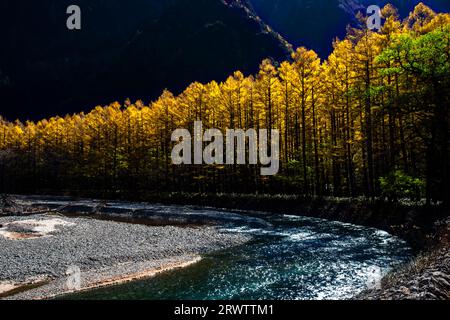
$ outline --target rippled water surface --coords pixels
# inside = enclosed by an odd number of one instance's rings
[[[381,276],[397,265],[409,259],[411,252],[405,242],[379,230],[317,219],[279,215],[265,218],[269,225],[262,227],[229,225],[223,228],[223,232],[241,232],[253,234],[254,240],[244,245],[204,256],[202,261],[190,267],[165,273],[154,278],[96,290],[74,295],[67,298],[86,299],[247,299],[347,299],[369,286],[376,285]]]

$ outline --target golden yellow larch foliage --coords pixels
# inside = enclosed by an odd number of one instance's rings
[[[383,54],[393,48],[398,49],[402,39],[409,38],[407,44],[412,47],[417,38],[432,41],[449,32],[450,14],[438,14],[420,3],[402,24],[395,8],[390,5],[383,7],[382,12],[385,21],[380,32],[371,31],[364,27],[350,29],[346,38],[334,42],[333,53],[323,62],[314,51],[301,47],[295,51],[290,59],[279,64],[269,59],[263,60],[257,74],[247,76],[238,70],[221,82],[212,81],[205,84],[194,82],[177,96],[166,89],[159,98],[147,105],[142,101],[133,102],[128,99],[122,104],[115,102],[105,106],[97,106],[90,112],[46,119],[36,122],[9,122],[0,117],[0,151],[10,151],[17,156],[17,167],[11,165],[11,170],[20,176],[20,164],[33,170],[23,170],[23,174],[34,175],[34,180],[48,186],[51,182],[69,188],[99,188],[103,190],[144,189],[175,191],[236,192],[235,188],[249,192],[270,192],[269,185],[280,191],[316,195],[373,195],[381,193],[379,179],[399,168],[410,175],[425,177],[427,170],[425,161],[418,160],[427,148],[427,138],[433,135],[432,126],[443,122],[427,123],[418,131],[417,124],[434,114],[437,103],[429,102],[432,86],[414,73],[402,68],[402,64],[408,63],[406,55],[388,59],[379,59]],[[170,164],[171,134],[177,127],[192,130],[194,121],[203,121],[204,128],[231,129],[278,129],[281,134],[280,156],[282,161],[280,176],[262,179],[254,168],[250,166],[228,168],[223,166],[191,167],[177,167]],[[449,97],[442,89],[439,98],[443,101]],[[443,44],[443,56],[449,47]],[[437,84],[449,82],[438,78]],[[427,49],[415,53],[426,55]]]

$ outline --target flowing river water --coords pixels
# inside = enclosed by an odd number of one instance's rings
[[[254,240],[241,246],[206,255],[200,262],[184,269],[167,272],[152,278],[75,294],[63,298],[72,299],[193,299],[197,300],[218,299],[247,299],[251,300],[270,299],[308,300],[313,299],[348,299],[368,287],[377,286],[382,276],[395,267],[411,258],[411,250],[405,242],[380,230],[318,219],[283,215],[263,216],[268,225],[229,224],[222,227],[223,232],[247,233],[252,235]]]

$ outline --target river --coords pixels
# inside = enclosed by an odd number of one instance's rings
[[[241,232],[253,235],[254,240],[241,246],[205,255],[200,262],[184,269],[164,273],[152,278],[94,290],[63,297],[67,299],[139,299],[163,300],[167,299],[182,300],[187,299],[204,300],[215,299],[283,300],[348,299],[366,288],[379,285],[381,277],[397,266],[409,260],[412,256],[411,250],[404,241],[380,230],[318,219],[284,215],[270,215],[263,218],[269,224],[256,226],[254,225],[230,224],[221,227],[224,232]]]

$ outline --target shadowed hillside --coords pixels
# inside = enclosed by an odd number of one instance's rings
[[[286,57],[286,49],[277,37],[261,30],[261,25],[240,8],[228,6],[219,0],[199,0],[195,1],[179,0],[137,0],[130,3],[121,1],[81,0],[76,2],[82,9],[82,31],[70,31],[66,29],[66,8],[74,1],[62,0],[48,0],[36,2],[7,0],[0,3],[2,49],[0,53],[0,98],[8,108],[2,108],[2,114],[8,118],[41,118],[49,115],[88,110],[97,104],[104,104],[116,99],[123,100],[127,98],[149,100],[157,97],[166,86],[176,92],[192,81],[208,81],[212,79],[220,79],[237,69],[250,73],[256,71],[261,60],[268,57],[280,60]]]
[[[365,11],[369,5],[378,5],[381,7],[389,3],[393,4],[399,10],[399,14],[404,18],[410,13],[417,4],[421,2],[420,0],[303,0],[248,0],[253,6],[254,11],[267,23],[271,26],[291,43],[295,46],[305,46],[314,50],[324,59],[332,50],[331,44],[333,39],[338,36],[342,39],[345,35],[346,31],[346,25],[354,22],[355,13],[359,11]],[[425,0],[424,3],[436,11],[441,12],[450,12],[450,2],[447,0]]]

